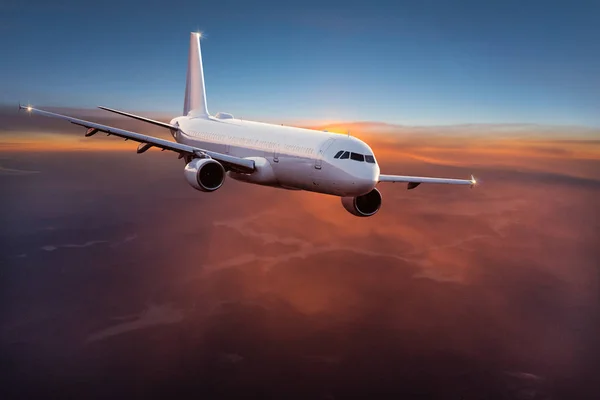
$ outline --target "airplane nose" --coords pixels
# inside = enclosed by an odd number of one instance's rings
[[[379,178],[379,168],[376,164],[374,167],[366,168],[362,168],[354,174],[355,181],[355,185],[358,193],[365,194],[371,191],[377,185]]]

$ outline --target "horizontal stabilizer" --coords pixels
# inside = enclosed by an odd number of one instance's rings
[[[177,126],[173,125],[163,122],[136,115],[122,111],[109,108],[103,106],[99,106],[98,108],[114,113],[119,114],[131,118],[145,122],[159,126],[170,129],[174,129],[177,130],[178,128]]]

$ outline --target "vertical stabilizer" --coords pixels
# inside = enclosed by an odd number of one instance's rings
[[[187,76],[183,115],[185,116],[198,117],[208,116],[203,68],[200,43],[201,34],[192,32],[190,37],[190,41]]]

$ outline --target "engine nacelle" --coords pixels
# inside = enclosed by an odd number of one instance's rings
[[[380,209],[382,201],[382,197],[379,191],[375,188],[367,194],[355,197],[343,197],[341,201],[344,208],[353,215],[361,217],[366,217],[374,215]]]
[[[210,158],[196,158],[187,164],[184,170],[184,175],[188,183],[193,187],[198,190],[206,192],[211,192],[220,188],[224,181],[226,175],[224,167],[218,162]]]

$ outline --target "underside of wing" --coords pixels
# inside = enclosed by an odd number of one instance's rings
[[[20,105],[19,108],[29,112],[55,118],[63,119],[77,125],[87,128],[85,136],[88,137],[100,132],[104,132],[110,135],[116,136],[141,143],[138,147],[137,152],[142,153],[153,147],[173,151],[179,153],[180,158],[210,157],[220,162],[224,167],[238,172],[247,173],[253,172],[255,168],[254,161],[225,154],[214,152],[191,146],[159,138],[125,130],[93,122],[83,120],[72,117]]]
[[[408,183],[407,189],[414,189],[422,183],[446,184],[461,185],[468,185],[472,187],[478,183],[472,175],[470,179],[456,179],[446,178],[424,177],[409,176],[389,175],[385,175],[381,174],[379,178],[379,182]]]

